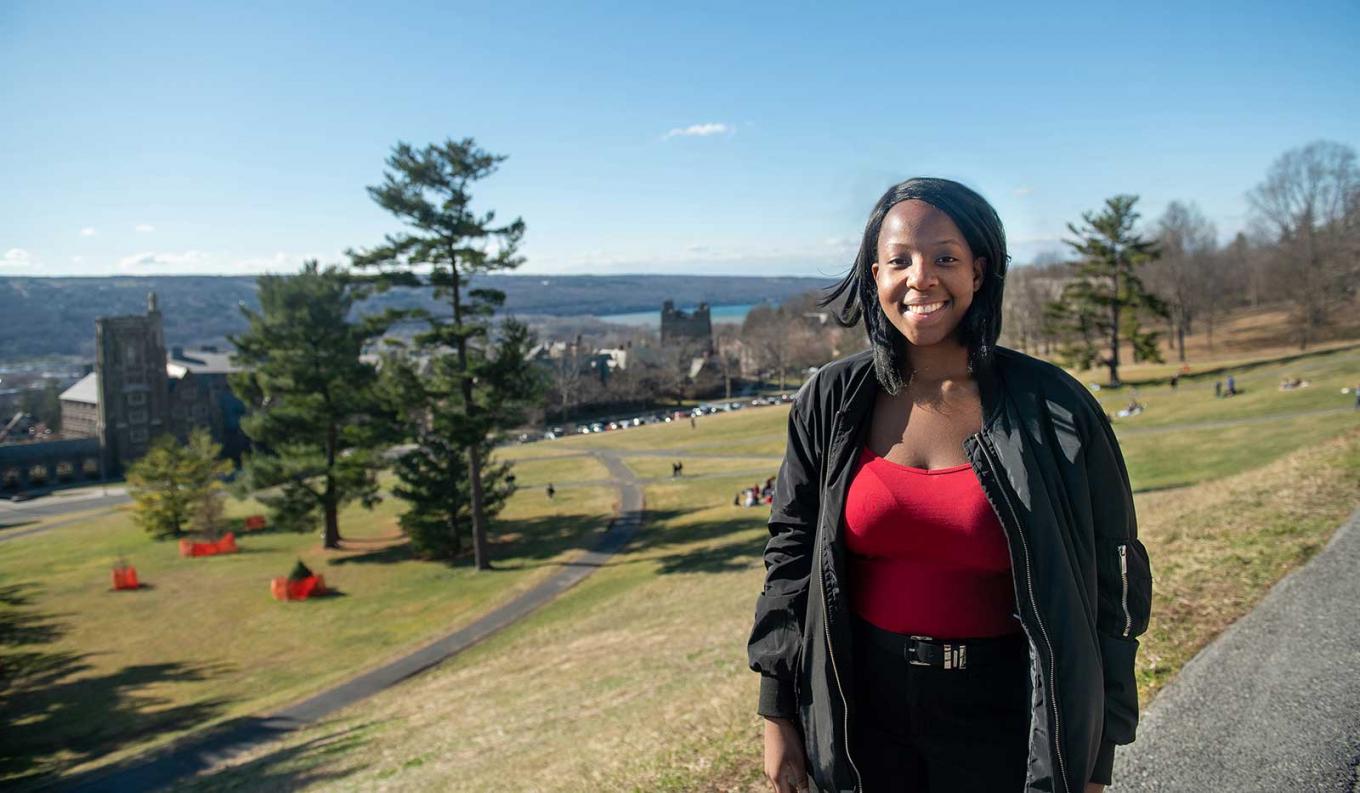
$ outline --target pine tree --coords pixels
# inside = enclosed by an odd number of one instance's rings
[[[146,454],[130,467],[126,477],[135,506],[134,521],[157,539],[181,536],[187,524],[204,511],[206,502],[219,499],[222,487],[220,479],[232,470],[231,461],[218,459],[222,448],[213,442],[207,430],[199,428],[192,431],[187,445],[170,435],[162,435],[154,441]]]
[[[367,292],[368,288],[334,266],[322,269],[312,260],[296,276],[264,275],[258,279],[259,313],[242,306],[250,329],[231,339],[237,349],[235,359],[244,369],[230,376],[231,387],[251,411],[241,422],[255,449],[245,455],[241,490],[277,489],[259,497],[271,511],[273,524],[297,531],[313,530],[321,518],[324,548],[339,548],[338,510],[356,499],[369,509],[379,501],[377,473],[383,466],[382,451],[399,437],[395,413],[380,397],[376,367],[360,358],[367,343],[383,334],[393,317],[388,313],[350,322],[351,309]]]
[[[1133,210],[1138,196],[1118,195],[1106,200],[1104,209],[1100,213],[1084,212],[1082,226],[1068,224],[1068,228],[1078,239],[1065,241],[1082,257],[1074,265],[1074,279],[1064,287],[1060,300],[1049,307],[1048,317],[1053,327],[1063,330],[1067,340],[1065,350],[1068,361],[1090,365],[1098,361],[1108,368],[1110,385],[1119,386],[1120,343],[1130,343],[1136,360],[1161,361],[1157,332],[1145,329],[1142,320],[1144,314],[1165,318],[1167,311],[1162,301],[1146,289],[1138,272],[1139,268],[1159,255],[1156,242],[1144,239],[1133,230],[1140,215]]]
[[[402,373],[393,378],[418,448],[405,455],[396,467],[403,484],[396,491],[411,504],[403,524],[427,554],[448,558],[460,552],[464,521],[472,536],[476,569],[489,569],[487,522],[501,506],[508,467],[488,464],[492,437],[520,421],[522,406],[539,398],[546,385],[526,356],[533,339],[522,324],[509,319],[494,327],[492,319],[506,298],[500,290],[470,287],[476,275],[518,267],[523,262],[517,251],[525,229],[520,218],[497,226],[494,212],[474,213],[470,185],[493,174],[504,157],[481,151],[470,138],[416,149],[402,142],[393,149],[383,183],[368,190],[378,204],[408,224],[409,231],[389,236],[383,245],[350,253],[355,267],[371,268],[372,282],[381,289],[400,287],[430,289],[434,299],[447,304],[451,313],[409,312],[426,326],[412,338],[414,349]]]

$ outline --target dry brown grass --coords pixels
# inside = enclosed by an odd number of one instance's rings
[[[684,507],[736,487],[736,479],[664,483],[648,488],[648,508],[671,517],[650,526],[638,546],[551,606],[450,664],[253,755],[238,767],[203,781],[201,790],[256,789],[278,781],[338,790],[404,790],[559,791],[628,790],[760,791],[760,719],[753,713],[756,678],[745,667],[744,644],[761,575],[759,555],[765,533],[760,521],[744,510],[721,506],[685,512]],[[1139,659],[1145,701],[1196,651],[1255,603],[1273,581],[1312,555],[1356,504],[1360,485],[1360,431],[1355,431],[1244,474],[1194,487],[1139,496],[1141,534],[1152,556],[1156,581],[1153,622]]]
[[[1311,557],[1325,542],[1342,519],[1360,503],[1360,431],[1352,430],[1339,437],[1244,474],[1191,487],[1144,494],[1137,499],[1140,532],[1154,566],[1154,618],[1140,652],[1140,692],[1147,701],[1186,661],[1263,597],[1269,585]]]

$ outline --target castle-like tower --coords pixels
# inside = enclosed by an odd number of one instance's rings
[[[101,452],[108,475],[116,475],[124,469],[125,464],[142,456],[153,438],[171,430],[168,421],[168,382],[162,318],[155,294],[150,292],[145,316],[122,316],[96,319],[96,370],[99,390],[97,434],[101,441]]]
[[[712,328],[708,303],[702,303],[692,312],[675,309],[673,301],[668,300],[663,303],[661,315],[660,336],[662,346],[681,346],[694,347],[697,351],[707,353],[712,351]]]

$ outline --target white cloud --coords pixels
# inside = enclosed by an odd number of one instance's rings
[[[32,262],[32,258],[29,252],[23,249],[17,248],[11,248],[5,252],[2,260],[4,264],[25,265]]]
[[[96,229],[92,227],[85,227],[80,230],[79,234],[83,237],[91,237],[96,235],[97,233]]]
[[[303,262],[308,259],[316,259],[321,262],[323,269],[327,262],[334,258],[315,254],[305,255],[291,254],[279,251],[270,256],[264,256],[233,260],[230,264],[230,272],[243,272],[258,273],[262,272],[275,273],[290,272],[300,270]]]
[[[675,137],[704,137],[721,134],[735,134],[735,128],[725,123],[711,122],[691,125],[683,128],[673,128],[663,136],[663,140]]]
[[[85,256],[76,255],[71,257],[71,262],[78,265],[85,263]]]
[[[1033,192],[1033,188],[1028,186],[1021,186],[1013,190],[1013,195],[1020,197],[1028,195]]]
[[[138,224],[134,227],[134,231],[140,233],[149,233],[155,231],[154,225],[142,223],[144,224]]]
[[[201,272],[213,269],[212,257],[202,251],[190,250],[182,252],[142,252],[121,258],[117,263],[117,269],[123,273],[153,272],[169,274],[193,271]]]

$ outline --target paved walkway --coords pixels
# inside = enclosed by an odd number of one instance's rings
[[[1122,791],[1222,791],[1276,793],[1284,791],[1360,791],[1356,765],[1360,764],[1360,580],[1360,513],[1358,509],[1313,560],[1277,583],[1256,608],[1223,633],[1184,667],[1179,676],[1160,694],[1141,719],[1136,743],[1117,751],[1112,789]]]
[[[608,469],[619,492],[619,512],[597,544],[563,565],[563,569],[467,626],[397,660],[271,714],[234,720],[201,735],[190,736],[171,746],[79,779],[68,780],[63,789],[81,791],[155,790],[214,767],[244,751],[270,741],[397,684],[452,657],[558,597],[564,591],[589,576],[632,538],[642,523],[643,492],[631,470],[613,452],[599,452],[598,456]]]

